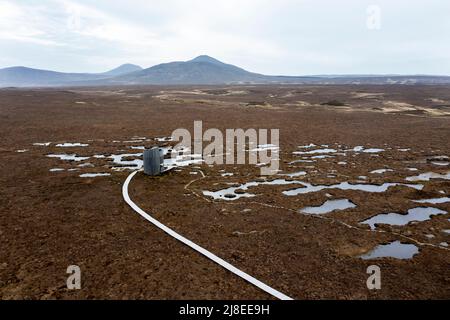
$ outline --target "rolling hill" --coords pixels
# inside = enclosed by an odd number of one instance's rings
[[[66,73],[23,67],[22,66],[0,69],[0,87],[37,87],[60,86],[111,78],[111,77],[120,76],[132,72],[142,70],[142,68],[138,66],[130,64],[124,64],[112,70],[102,73],[97,74],[93,73]]]
[[[227,84],[377,84],[381,85],[398,84],[406,85],[423,84],[450,84],[450,76],[404,75],[330,75],[308,76],[271,76],[251,72],[230,64],[225,63],[204,54],[188,61],[180,61],[160,64],[144,69],[136,65],[126,64],[104,73],[65,73],[21,67],[15,67],[0,69],[0,87],[34,87],[79,86],[126,85],[204,85]]]

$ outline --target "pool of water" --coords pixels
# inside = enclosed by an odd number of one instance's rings
[[[384,149],[376,148],[371,148],[369,149],[365,149],[361,152],[366,153],[378,153],[386,151]]]
[[[75,154],[50,154],[46,156],[50,158],[59,158],[60,160],[73,161],[77,162],[82,161],[89,159],[89,157],[82,157]]]
[[[203,191],[203,195],[211,197],[215,200],[226,200],[228,201],[233,200],[237,200],[241,198],[248,198],[257,196],[251,193],[243,192],[235,192],[239,190],[242,191],[246,191],[253,187],[256,187],[262,185],[282,185],[301,184],[297,181],[290,181],[283,179],[275,179],[277,180],[256,182],[256,181],[246,183],[241,185],[220,190],[214,192],[210,191]]]
[[[283,176],[292,177],[290,178],[296,177],[303,176],[307,175],[307,172],[303,171],[300,171],[298,172],[286,174],[282,174]]]
[[[409,181],[413,182],[418,181],[429,181],[432,179],[437,179],[450,180],[450,172],[445,173],[441,174],[432,172],[427,172],[429,173],[424,173],[417,176],[407,177],[406,180]]]
[[[360,256],[360,258],[364,260],[368,260],[382,258],[410,259],[419,253],[418,247],[412,244],[405,244],[398,241],[397,241],[384,245],[380,245],[378,246],[368,253]]]
[[[236,187],[232,187],[216,191],[217,192],[205,191],[203,193],[204,195],[209,196],[215,199],[230,200],[236,200],[243,197],[253,197],[257,195],[249,193],[243,193],[237,194],[235,190],[242,190],[246,191],[250,188],[262,185],[291,185],[295,184],[303,186],[302,187],[290,190],[284,191],[282,193],[287,196],[297,196],[295,195],[317,192],[327,189],[332,189],[351,190],[377,193],[386,192],[390,187],[399,186],[404,186],[418,190],[422,190],[424,186],[420,184],[386,183],[382,185],[364,184],[352,184],[345,182],[333,185],[313,185],[309,183],[295,180],[275,179],[277,180],[257,182],[255,181],[242,184]]]
[[[437,215],[447,214],[447,212],[436,208],[428,207],[420,207],[418,208],[410,209],[407,214],[396,213],[392,213],[380,214],[360,223],[365,224],[370,226],[372,230],[376,229],[376,224],[384,224],[400,226],[404,226],[413,221],[421,222],[429,220],[432,216]]]
[[[231,187],[213,192],[211,191],[203,191],[203,195],[211,197],[215,200],[221,199],[222,200],[236,200],[242,198],[246,198],[255,197],[256,195],[254,194],[242,192],[238,193],[235,192],[238,190],[242,190],[246,191],[247,190],[251,187],[257,186],[259,184],[255,182],[250,182],[252,183],[248,183],[235,187]]]
[[[413,202],[420,203],[438,204],[440,204],[450,202],[450,197],[444,197],[440,198],[425,199],[419,200],[413,200]]]
[[[293,152],[293,154],[298,155],[307,155],[318,154],[322,154],[335,153],[339,151],[335,149],[326,148],[324,149],[319,149],[308,151],[299,151]]]
[[[33,143],[33,146],[50,146],[51,144],[51,142],[47,142],[43,143]]]
[[[330,213],[334,211],[338,211],[345,210],[350,208],[354,208],[357,206],[349,200],[347,199],[339,199],[337,200],[329,200],[320,206],[314,207],[306,207],[302,209],[298,210],[302,213],[307,214],[325,214]]]
[[[171,142],[173,141],[173,137],[158,137],[154,139],[158,142]]]
[[[389,169],[377,169],[379,170],[374,170],[369,173],[374,174],[383,174],[387,172],[392,172],[395,170]]]
[[[446,166],[450,165],[450,162],[432,162],[433,165],[440,166]]]
[[[298,163],[315,163],[315,161],[313,160],[305,160],[301,159],[303,160],[296,160],[289,163],[289,165],[292,165]]]
[[[116,171],[127,170],[134,170],[141,169],[143,166],[143,160],[141,159],[143,155],[142,153],[134,153],[130,154],[124,154],[112,155],[108,158],[111,159],[114,164],[119,165],[119,166],[115,167],[111,168]],[[138,158],[140,159],[122,160],[125,158],[134,158]]]
[[[310,145],[298,146],[299,149],[308,149],[316,147],[316,145],[312,143],[308,144]]]
[[[87,173],[85,174],[81,174],[80,177],[83,178],[91,178],[98,177],[109,176],[112,174],[106,173]]]
[[[83,168],[91,168],[95,167],[92,163],[86,162],[88,163],[83,163],[78,165],[78,167]]]
[[[77,143],[64,143],[62,144],[57,144],[56,147],[85,147],[89,146],[89,144]]]
[[[314,192],[318,192],[325,189],[332,189],[349,190],[369,192],[378,193],[386,192],[390,188],[396,186],[403,186],[411,188],[418,190],[422,190],[424,186],[420,184],[412,184],[390,183],[385,183],[381,185],[367,184],[351,184],[347,182],[343,182],[338,184],[330,185],[314,185],[304,182],[300,182],[304,186],[301,188],[285,191],[284,190],[283,194],[289,196],[295,196],[301,194],[305,194]]]
[[[352,149],[345,150],[343,151],[349,152],[353,152],[358,153],[362,152],[363,153],[378,153],[386,151],[384,150],[386,149],[376,148],[369,148],[367,149],[363,146],[357,146]]]
[[[234,175],[233,173],[221,173],[221,176],[224,177],[230,177]]]

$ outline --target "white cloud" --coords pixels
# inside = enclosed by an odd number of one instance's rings
[[[216,0],[131,0],[125,1],[95,0],[26,0],[20,1],[0,0],[0,49],[6,61],[29,62],[42,68],[60,69],[64,71],[100,71],[114,67],[116,63],[133,62],[147,67],[157,63],[175,60],[185,60],[200,54],[208,54],[256,72],[275,74],[354,73],[437,73],[450,73],[450,62],[445,58],[450,49],[450,23],[445,18],[450,5],[439,0],[429,0],[426,6],[419,0],[377,1],[382,11],[382,24],[380,30],[371,32],[366,27],[366,7],[374,2],[367,0],[346,0],[339,3],[329,0]]]
[[[67,32],[71,32],[83,37],[90,37],[105,41],[116,42],[121,45],[141,47],[150,47],[156,43],[155,34],[142,27],[135,25],[129,21],[123,20],[100,11],[92,6],[82,5],[73,1],[63,0],[58,2],[64,6],[67,16]]]
[[[9,1],[0,1],[0,39],[7,40],[12,40],[22,42],[27,42],[39,45],[59,46],[64,44],[50,38],[47,31],[52,28],[53,24],[47,18],[41,6],[30,6],[17,4]]]

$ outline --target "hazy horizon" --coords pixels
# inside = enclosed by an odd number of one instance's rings
[[[286,0],[276,1],[263,0],[235,1],[171,0],[163,2],[136,0],[124,2],[72,0],[20,1],[0,0],[0,68],[19,66],[62,72],[97,73],[108,71],[126,63],[136,64],[144,68],[171,61],[185,61],[204,54],[253,72],[270,75],[300,76],[305,75],[450,75],[450,63],[448,56],[450,49],[450,22],[446,16],[450,9],[450,3],[434,0],[426,2],[416,0],[383,1],[347,0],[340,3],[328,0]]]
[[[304,74],[294,75],[272,74],[264,74],[271,76],[293,76],[306,77],[310,76],[315,77],[330,77],[337,76],[335,77],[349,76],[347,77],[356,76],[393,76],[391,77],[400,76],[442,76],[446,77],[450,76],[450,75],[440,74],[379,74],[357,74],[344,73],[340,74]],[[87,70],[78,72],[66,72],[69,73],[82,73],[87,74],[91,73],[94,74],[98,73],[99,74],[108,72],[127,64],[136,65],[140,67],[144,70],[152,67],[158,65],[158,64],[150,66],[141,66],[130,62],[126,62],[109,69],[97,72],[92,72]],[[15,65],[17,66],[1,67],[0,70],[4,69],[13,68],[28,68],[38,70],[58,72],[65,73],[64,71],[47,69],[37,68],[32,68],[27,66],[19,65]],[[173,62],[185,62],[193,59],[186,59],[188,60],[172,61]],[[247,71],[254,72],[251,70],[245,70]],[[221,62],[227,63],[225,60]]]

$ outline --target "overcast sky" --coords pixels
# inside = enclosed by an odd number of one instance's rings
[[[0,68],[19,65],[36,68],[75,72],[102,72],[124,63],[134,63],[146,67],[165,62],[187,60],[201,54],[207,54],[225,62],[234,64],[251,71],[268,74],[300,75],[317,74],[450,74],[450,1],[440,0],[245,0],[94,0],[0,0]]]

